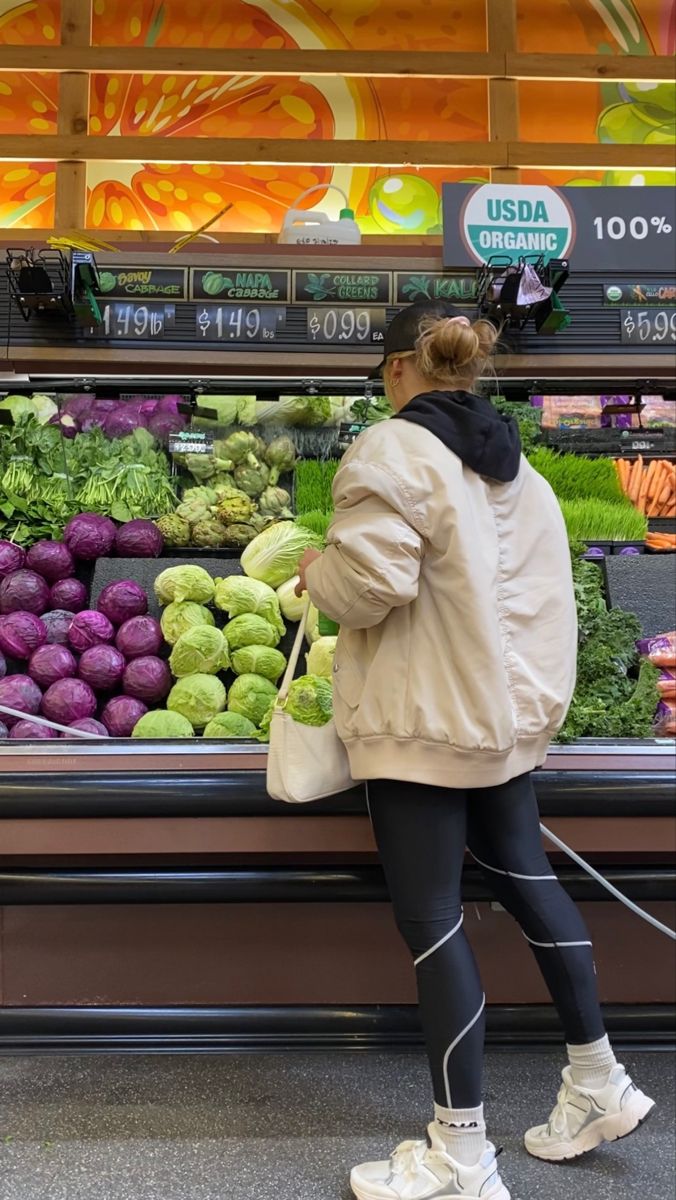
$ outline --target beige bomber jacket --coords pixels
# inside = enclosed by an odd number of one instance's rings
[[[387,778],[453,788],[497,786],[544,763],[549,742],[565,719],[575,682],[577,623],[567,537],[560,508],[547,482],[522,459],[516,480],[499,484],[474,473],[428,429],[399,420],[387,420],[364,432],[345,455],[334,484],[335,515],[325,551],[307,572],[309,594],[319,609],[341,625],[334,667],[334,709],[338,733],[346,745],[354,779]]]

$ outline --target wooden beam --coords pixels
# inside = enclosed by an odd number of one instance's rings
[[[610,55],[537,54],[481,52],[440,52],[276,50],[228,50],[193,48],[87,46],[83,43],[70,43],[58,46],[0,46],[0,72],[44,71],[48,72],[83,71],[92,73],[220,75],[260,74],[268,76],[331,76],[399,78],[502,78],[588,82],[634,80],[640,82],[674,82],[674,59],[668,55],[640,56]],[[85,7],[84,0],[77,0],[76,8]]]
[[[506,54],[505,73],[508,77],[520,80],[532,80],[601,83],[610,81],[661,82],[675,83],[676,65],[671,55],[648,55],[644,56],[618,55],[535,54],[519,53],[515,50]]]
[[[212,74],[220,76],[250,74],[280,77],[284,76],[417,77],[484,78],[493,74],[504,75],[505,59],[483,52],[363,51],[341,50],[271,50],[110,46],[77,47],[72,44],[52,47],[0,46],[0,71],[89,71],[94,73],[153,74]],[[86,0],[77,0],[84,7]]]
[[[488,83],[489,125],[489,141],[504,144],[518,140],[520,135],[519,112],[519,86],[517,80],[493,78]],[[517,21],[516,0],[486,0],[487,41],[489,51],[505,58],[517,48]],[[511,167],[496,167],[491,170],[491,182],[507,184],[518,183],[520,178],[519,169]]]
[[[0,154],[3,160],[55,161],[156,162],[221,163],[243,165],[251,163],[275,164],[407,166],[472,167],[482,166],[610,169],[674,169],[674,147],[669,145],[636,145],[531,143],[518,141],[502,144],[490,142],[444,142],[270,139],[187,138],[154,136],[138,137],[113,137],[49,135],[6,135],[0,144]]]
[[[77,159],[87,161],[222,163],[237,164],[296,164],[319,165],[350,164],[401,167],[411,165],[450,167],[507,165],[507,148],[496,144],[476,142],[430,142],[400,141],[200,138],[149,136],[116,137],[45,135],[7,135],[0,144],[0,156],[6,160],[56,161]]]
[[[55,190],[55,231],[60,232],[76,229],[84,229],[86,221],[87,169],[85,161],[64,161],[57,162]],[[90,78],[86,72],[65,72],[60,76],[57,121],[58,135],[66,137],[88,135],[88,123]],[[91,4],[76,0],[61,0],[61,41],[63,46],[80,50],[86,55],[91,41]]]

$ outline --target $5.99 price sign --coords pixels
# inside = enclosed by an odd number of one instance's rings
[[[307,315],[308,342],[335,345],[379,345],[383,343],[386,324],[386,310],[382,308],[308,308]]]
[[[676,307],[639,309],[633,308],[621,309],[621,340],[623,344],[671,344],[676,343]]]

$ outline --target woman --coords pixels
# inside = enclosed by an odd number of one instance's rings
[[[387,1160],[355,1167],[350,1180],[357,1200],[427,1200],[461,1196],[466,1200],[510,1200],[497,1170],[495,1147],[486,1140],[482,1096],[485,998],[472,952],[463,931],[460,886],[466,845],[481,867],[500,903],[516,918],[536,957],[564,1026],[569,1063],[549,1122],[526,1132],[529,1153],[549,1161],[568,1160],[633,1131],[654,1106],[616,1062],[602,1023],[590,937],[576,907],[558,882],[543,851],[531,772],[544,761],[550,740],[563,724],[575,682],[577,626],[567,537],[559,506],[548,485],[521,456],[518,429],[473,391],[492,353],[497,333],[487,321],[471,322],[444,303],[415,305],[397,315],[387,330],[382,378],[396,417],[363,433],[345,456],[334,486],[335,516],[324,553],[306,552],[300,581],[317,607],[341,625],[334,671],[335,717],[355,778],[367,781],[371,819],[399,928],[415,961],[421,1015],[436,1100],[427,1140],[402,1143]]]

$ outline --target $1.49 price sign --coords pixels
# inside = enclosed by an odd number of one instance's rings
[[[642,309],[630,308],[621,310],[621,340],[623,344],[661,344],[670,345],[676,342],[676,307]]]
[[[339,345],[379,345],[383,343],[386,324],[386,312],[384,308],[308,308],[307,313],[308,340],[312,343]]]
[[[97,338],[112,338],[131,341],[148,340],[164,337],[166,329],[173,327],[175,323],[175,306],[168,304],[141,304],[129,302],[109,302],[102,305],[101,313],[102,321],[100,325],[89,327],[86,335]]]

